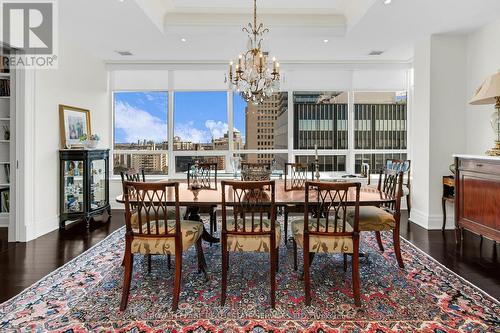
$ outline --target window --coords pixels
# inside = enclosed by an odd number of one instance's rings
[[[225,156],[176,156],[175,159],[175,173],[185,173],[188,169],[188,164],[193,164],[197,161],[200,163],[217,163],[218,167],[218,170],[225,170]]]
[[[355,161],[355,172],[360,172],[362,163],[369,164],[373,173],[377,173],[385,164],[385,159],[406,159],[407,139],[407,92],[355,92],[354,97],[354,148],[358,150],[364,150],[364,154],[356,154]],[[375,150],[378,152],[370,153],[365,151]]]
[[[114,92],[114,144],[113,167],[114,174],[118,174],[122,171],[136,171],[143,170],[147,174],[168,174],[168,147],[167,124],[168,102],[168,92]]]
[[[174,92],[174,127],[173,150],[178,150],[182,151],[189,150],[203,151],[212,150],[227,150],[229,146],[229,140],[227,116],[227,92]]]
[[[147,174],[166,175],[170,172],[172,177],[180,177],[187,169],[187,164],[196,161],[217,162],[219,170],[230,172],[236,164],[235,160],[254,163],[270,163],[276,172],[283,170],[285,162],[292,161],[308,164],[310,168],[314,161],[314,149],[318,148],[320,172],[339,172],[360,173],[363,162],[369,164],[372,173],[376,173],[384,166],[387,159],[407,159],[407,122],[408,116],[406,92],[389,92],[301,91],[276,93],[261,105],[257,106],[247,102],[237,93],[222,91],[205,91],[195,92],[175,91],[170,93],[173,98],[173,110],[168,109],[168,93],[163,91],[145,91],[141,92],[114,92],[114,174],[129,170],[144,170]],[[294,111],[290,116],[294,123],[288,124],[289,108]],[[167,133],[171,133],[172,143],[168,139]],[[173,122],[168,124],[169,112]]]
[[[347,124],[348,104],[347,92],[295,92],[293,96],[294,110],[294,149],[314,149],[316,145],[318,149],[347,149],[348,139],[347,132],[348,134]]]
[[[328,155],[324,156],[319,154],[318,158],[319,166],[319,172],[346,172],[346,155]],[[315,156],[309,155],[299,155],[295,157],[296,163],[300,163],[308,165],[309,171],[314,170],[313,165],[315,162]]]
[[[288,150],[288,92],[281,92],[275,93],[268,99],[258,106],[253,105],[252,102],[247,102],[237,93],[233,93],[235,138],[234,145],[234,150]],[[247,153],[241,152],[242,161],[254,163],[270,163],[283,170],[284,164],[287,160],[287,154],[259,153]],[[235,139],[241,137],[241,142]]]

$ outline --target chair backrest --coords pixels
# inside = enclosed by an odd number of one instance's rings
[[[271,163],[259,163],[241,162],[241,180],[246,181],[263,181],[270,180],[271,172]]]
[[[405,185],[410,185],[411,160],[386,159],[386,168],[389,169],[403,172],[405,180]]]
[[[120,172],[122,182],[126,181],[137,182],[146,182],[144,170],[140,170],[142,171],[136,173],[126,172]]]
[[[306,182],[305,192],[304,231],[304,248],[309,248],[309,235],[338,236],[358,236],[359,230],[359,201],[361,184],[358,182]],[[347,209],[354,200],[354,222],[351,230],[351,227],[347,220]],[[310,227],[309,225],[309,220],[315,220],[318,222]]]
[[[275,181],[222,181],[222,234],[253,235],[265,235],[263,234],[275,235],[276,212],[275,201]],[[227,223],[227,212],[229,207],[231,207],[234,221],[234,226],[228,230]],[[270,220],[270,228],[264,228],[264,220]],[[274,237],[270,240],[274,242]]]
[[[189,188],[196,176],[198,183],[201,188],[208,189],[217,189],[217,175],[218,163],[214,162],[214,163],[205,162],[207,163],[198,163],[196,171],[196,163],[188,163],[187,180],[188,186]],[[192,170],[193,166],[195,168]]]
[[[179,182],[159,183],[133,182],[125,181],[123,184],[123,190],[125,202],[125,216],[127,233],[133,236],[150,237],[174,237],[180,234]],[[167,228],[168,211],[174,210],[176,218],[175,218],[175,228]],[[167,195],[173,188],[175,195],[175,204],[167,204]],[[131,220],[133,215],[138,219],[133,229]],[[178,239],[181,239],[179,235]]]
[[[383,192],[388,195],[396,198],[395,202],[385,205],[386,207],[399,213],[401,204],[401,198],[403,194],[403,178],[404,172],[385,168],[380,171],[378,187],[377,186],[378,190]]]
[[[308,172],[308,168],[307,164],[299,163],[285,163],[285,171],[284,175],[285,185],[285,191],[298,190],[305,190],[305,184],[307,180]]]

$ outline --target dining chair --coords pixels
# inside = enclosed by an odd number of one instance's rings
[[[204,163],[189,163],[188,165],[187,178],[188,187],[189,189],[195,179],[195,177],[201,189],[206,189],[217,190],[217,175],[218,163],[202,162]],[[217,205],[208,205],[210,206],[205,206],[187,207],[187,209],[184,218],[187,219],[187,214],[193,209],[197,209],[200,214],[209,214],[210,235],[217,231],[217,220],[216,215]],[[193,170],[197,167],[197,170]]]
[[[222,226],[221,239],[222,261],[221,302],[222,307],[226,302],[227,281],[229,266],[229,252],[253,252],[270,254],[270,278],[271,286],[270,294],[271,306],[275,309],[276,271],[278,270],[280,234],[280,227],[276,220],[275,193],[275,181],[222,181]]]
[[[122,183],[122,188],[125,181],[140,182],[146,182],[145,173],[143,169],[139,170],[141,171],[136,172],[132,172],[128,171],[129,172],[122,171],[120,172]],[[152,271],[151,270],[151,262],[152,260],[151,255],[146,255],[148,266],[148,272]],[[171,270],[171,256],[169,253],[167,256],[167,268]],[[171,216],[168,217],[168,219],[174,219],[175,217],[174,212],[170,211]],[[125,264],[125,256],[122,261],[122,266],[126,265]],[[132,202],[132,209],[134,205]]]
[[[384,168],[380,173],[379,177],[378,188],[385,195],[394,198],[394,201],[379,207],[375,206],[362,206],[359,210],[359,229],[361,232],[366,231],[374,231],[380,251],[384,252],[384,247],[382,242],[381,235],[381,231],[392,231],[393,235],[393,243],[395,255],[400,268],[404,268],[404,264],[401,253],[400,244],[400,227],[401,205],[401,199],[403,191],[403,171],[399,171]],[[352,209],[349,211],[350,220],[353,220],[354,213]]]
[[[386,168],[395,170],[403,172],[403,191],[402,196],[406,197],[408,216],[411,212],[411,160],[386,159]]]
[[[179,186],[178,182],[162,183],[149,183],[124,181],[123,190],[125,202],[125,217],[126,223],[125,246],[125,267],[122,297],[120,305],[120,310],[124,311],[127,306],[133,269],[133,259],[135,254],[156,255],[175,255],[175,271],[172,307],[173,311],[177,311],[181,286],[182,272],[182,254],[192,246],[196,246],[198,261],[198,270],[203,273],[207,280],[206,265],[200,238],[203,230],[203,224],[198,221],[181,221],[179,202]],[[167,204],[167,193],[174,190],[175,204]],[[175,219],[168,219],[168,210],[174,210]]]
[[[143,169],[140,170],[140,171],[136,173],[128,171],[129,172],[121,171],[120,173],[122,182],[127,181],[142,182],[146,182],[145,175],[145,173]]]
[[[305,184],[307,180],[308,172],[308,168],[307,164],[301,163],[285,163],[284,178],[284,183],[285,191],[303,191],[305,188]],[[303,213],[304,209],[304,205],[294,204],[288,204],[284,206],[284,240],[286,245],[288,241],[288,218],[290,213]]]
[[[352,279],[354,300],[355,306],[360,306],[359,245],[359,226],[358,222],[359,214],[360,183],[337,183],[308,181],[305,185],[305,201],[304,218],[292,222],[294,260],[294,270],[297,270],[297,246],[301,247],[303,250],[305,305],[311,305],[311,287],[310,266],[315,253],[340,253],[344,255],[344,272],[347,268],[346,263],[347,254],[352,254]],[[348,208],[349,200],[353,201],[352,195],[354,194],[354,217],[352,225],[348,222]]]
[[[241,162],[240,166],[241,168],[241,180],[246,181],[265,181],[270,180],[271,172],[271,163],[261,163],[245,162]]]

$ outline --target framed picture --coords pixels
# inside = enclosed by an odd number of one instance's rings
[[[61,136],[61,142],[62,148],[81,147],[83,146],[80,141],[80,137],[85,134],[89,136],[91,135],[90,115],[90,111],[85,109],[64,105],[59,105],[60,126]]]

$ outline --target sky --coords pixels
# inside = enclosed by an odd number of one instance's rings
[[[118,92],[114,94],[115,104],[115,143],[129,143],[144,139],[156,142],[162,142],[167,140],[167,118],[168,96],[167,92]],[[174,136],[180,136],[183,141],[191,141],[197,143],[203,143],[210,142],[212,138],[222,137],[228,131],[227,114],[227,101],[226,92],[174,92]],[[245,119],[244,114],[246,103],[239,95],[234,94],[234,127],[244,135],[245,125]]]

